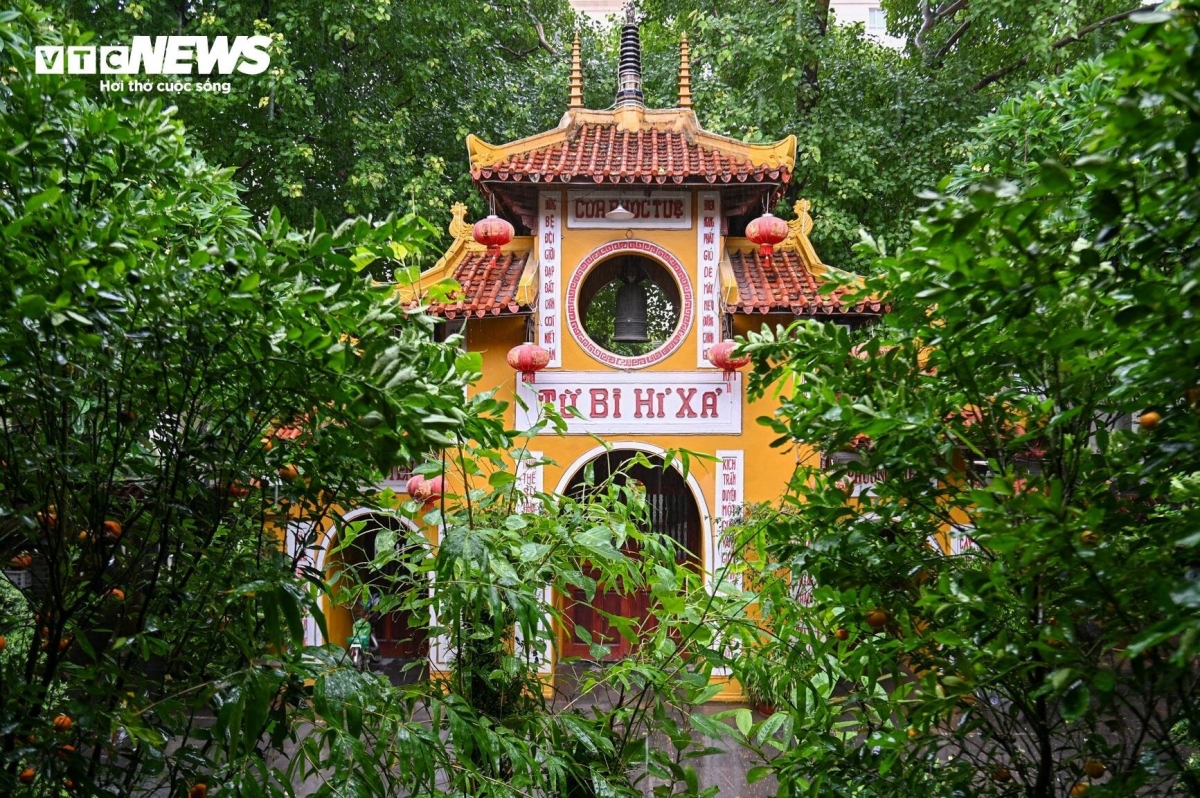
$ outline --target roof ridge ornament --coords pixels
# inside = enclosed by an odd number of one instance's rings
[[[616,108],[645,108],[642,86],[639,25],[634,3],[630,2],[625,5],[625,23],[622,29],[618,69],[618,86],[616,96]]]
[[[680,63],[678,81],[678,108],[692,109],[691,77],[689,43],[686,32],[681,35],[680,48]]]
[[[576,34],[573,41],[571,59],[570,88],[568,109],[579,109],[583,108],[581,53],[580,36]]]

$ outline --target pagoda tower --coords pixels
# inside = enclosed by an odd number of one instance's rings
[[[467,136],[471,177],[495,215],[471,225],[461,203],[453,208],[452,244],[416,286],[402,289],[406,302],[421,303],[424,289],[447,279],[459,284],[454,294],[428,306],[448,332],[462,332],[467,350],[482,354],[483,378],[475,390],[493,390],[510,402],[510,428],[529,429],[547,402],[568,422],[565,436],[548,429],[531,443],[530,459],[511,465],[524,490],[569,493],[579,486],[588,463],[600,479],[640,451],[657,463],[679,448],[710,454],[715,459],[634,473],[646,486],[655,529],[675,539],[681,552],[710,578],[729,560],[722,531],[752,503],[775,501],[784,491],[798,461],[819,458],[812,451],[772,449],[773,433],[754,419],[774,413],[774,400],[748,401],[741,373],[722,342],[761,328],[810,317],[853,327],[868,322],[884,310],[878,303],[850,304],[820,288],[834,270],[821,262],[809,239],[813,223],[806,200],[795,203],[795,219],[786,222],[765,212],[779,202],[794,173],[796,137],[755,145],[703,130],[693,109],[689,48],[681,41],[677,107],[649,109],[643,97],[638,23],[630,14],[623,25],[613,106],[604,110],[584,108],[578,38],[573,47],[567,110],[556,128],[500,145]],[[556,631],[554,658],[589,656],[571,626],[583,623],[593,639],[609,641],[614,660],[629,651],[596,612],[571,613],[572,596],[562,596],[569,622]],[[596,596],[595,607],[628,616],[642,611],[644,596]]]

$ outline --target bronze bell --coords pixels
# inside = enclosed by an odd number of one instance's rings
[[[617,293],[615,313],[613,342],[644,344],[650,340],[647,334],[647,296],[640,277],[632,279],[625,278]]]

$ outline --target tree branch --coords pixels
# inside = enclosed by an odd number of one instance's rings
[[[950,50],[959,40],[965,33],[971,24],[972,20],[968,19],[962,23],[941,48],[935,54],[932,60],[936,63],[941,61]]]
[[[944,19],[954,15],[968,4],[970,0],[948,0],[939,7],[931,9],[930,0],[921,0],[922,25],[914,38],[914,43],[918,50],[923,51],[925,46],[925,35]]]
[[[1146,6],[1138,5],[1091,24],[1070,35],[1059,39],[1051,45],[1051,49],[1059,49],[1073,43],[1079,42],[1085,36],[1104,26],[1123,20],[1144,9]],[[971,88],[971,92],[977,92],[1000,80],[1024,66],[1030,61],[1031,55],[1027,54],[1016,61],[983,77]]]

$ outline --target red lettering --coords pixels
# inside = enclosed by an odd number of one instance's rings
[[[719,394],[719,389],[716,390],[703,392],[701,399],[701,409],[700,418],[718,418],[717,398]]]
[[[703,243],[707,245],[715,244],[715,233],[709,232],[703,233]]]
[[[557,202],[555,199],[547,198],[544,201],[544,209],[548,211],[557,209]]]
[[[691,406],[691,401],[698,389],[694,388],[687,389],[681,388],[677,391],[680,399],[680,407],[676,415],[677,418],[694,418],[698,416]]]
[[[551,231],[547,231],[543,237],[543,243],[547,244],[551,244],[555,243],[555,233]]]
[[[634,418],[643,418],[643,408],[645,408],[647,417],[654,417],[654,393],[653,389],[645,389],[643,394],[643,389],[639,388],[634,388],[635,402],[635,409]]]
[[[569,408],[574,407],[583,389],[576,389],[574,390],[563,390],[559,397],[559,409],[564,418],[569,418],[576,416],[571,412]]]
[[[711,199],[706,199],[704,202],[704,211],[715,211],[715,201]]]
[[[613,414],[613,418],[617,419],[621,418],[620,408],[621,396],[621,388],[615,388],[612,390],[613,400],[612,404]]]
[[[608,397],[608,390],[603,388],[592,388],[589,392],[591,399],[591,403],[590,418],[606,418],[609,412]]]

